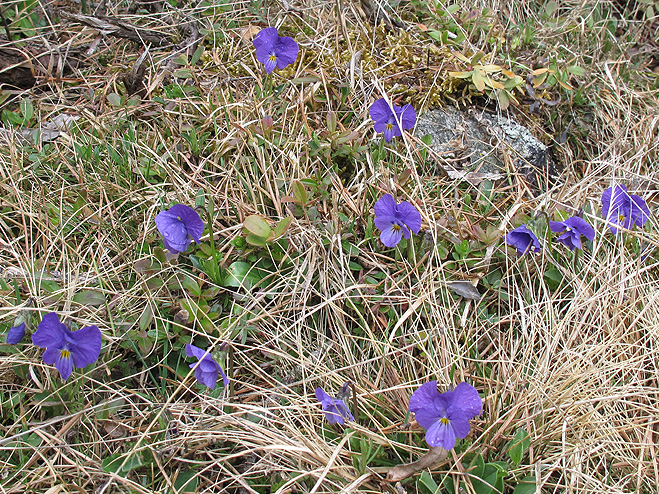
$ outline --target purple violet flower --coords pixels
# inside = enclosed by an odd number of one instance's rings
[[[403,237],[407,239],[411,237],[410,230],[418,235],[421,225],[421,216],[417,209],[409,202],[403,201],[398,205],[391,194],[386,194],[380,199],[376,203],[374,207],[375,214],[375,218],[374,222],[376,227],[381,230],[380,238],[383,244],[388,247],[395,247]]]
[[[332,424],[337,424],[344,425],[346,420],[353,421],[355,420],[353,416],[343,400],[333,398],[326,393],[321,387],[315,389],[315,395],[318,401],[321,403],[324,415],[328,422]]]
[[[166,211],[162,211],[155,217],[155,221],[158,231],[162,234],[164,246],[172,253],[184,252],[189,246],[191,242],[190,237],[198,244],[204,229],[204,224],[199,215],[193,208],[180,204],[176,204]]]
[[[541,249],[539,240],[534,233],[529,230],[525,224],[524,224],[508,233],[505,238],[505,242],[510,245],[514,246],[517,250],[518,255],[523,255],[532,249],[536,253],[540,252]]]
[[[59,319],[58,315],[54,312],[50,312],[43,317],[32,337],[33,344],[46,349],[43,355],[43,361],[47,364],[56,366],[62,379],[67,380],[74,368],[83,368],[97,361],[99,357],[102,343],[102,336],[98,327],[94,325],[85,327],[76,331],[70,331]]]
[[[595,231],[585,220],[577,216],[574,216],[562,222],[549,221],[550,227],[553,232],[564,232],[556,240],[557,242],[562,243],[571,250],[577,248],[582,249],[581,236],[583,235],[587,240],[592,241],[595,236]]]
[[[416,421],[426,430],[425,440],[432,447],[441,447],[449,451],[455,446],[456,438],[464,439],[469,433],[470,429],[469,421],[482,412],[482,401],[476,389],[467,383],[461,382],[454,390],[439,394],[437,387],[437,381],[432,381],[424,384],[414,392],[410,399],[409,410],[415,414]]]
[[[266,72],[270,74],[275,68],[282,69],[291,64],[297,59],[299,48],[297,43],[290,37],[283,37],[278,35],[278,30],[272,26],[261,30],[254,38],[253,44],[256,49],[256,57],[258,61],[264,64]]]
[[[15,320],[15,325],[11,327],[7,334],[6,339],[6,344],[16,345],[24,338],[26,330],[26,326],[25,322],[21,322],[20,324],[16,324]]]
[[[186,353],[188,357],[193,357],[197,358],[199,362],[189,364],[189,368],[195,368],[195,377],[199,383],[206,386],[211,389],[215,388],[218,376],[220,373],[225,387],[229,385],[229,379],[221,367],[211,356],[208,352],[200,348],[190,344],[186,344]]]
[[[650,212],[643,198],[637,195],[629,194],[625,185],[617,185],[605,190],[602,195],[602,213],[609,226],[611,233],[616,234],[618,230],[616,225],[627,229],[631,229],[636,225],[642,227],[649,218]]]
[[[380,98],[372,104],[369,111],[371,119],[374,120],[374,126],[375,132],[384,132],[385,141],[389,142],[393,137],[402,136],[402,130],[412,129],[416,122],[416,114],[414,109],[411,105],[407,104],[401,107],[392,104],[391,106],[384,98]]]

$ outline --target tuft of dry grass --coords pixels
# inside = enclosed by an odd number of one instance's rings
[[[657,146],[656,78],[644,64],[649,22],[621,15],[618,2],[566,2],[551,16],[536,2],[517,2],[505,8],[486,0],[470,5],[474,10],[492,9],[489,30],[502,36],[497,48],[473,26],[461,51],[468,57],[479,50],[520,73],[548,60],[587,68],[557,108],[543,107],[539,116],[512,106],[509,112],[549,142],[565,171],[556,186],[534,197],[520,178],[512,176],[485,201],[479,187],[428,174],[419,139],[407,135],[381,154],[368,119],[368,106],[381,95],[413,102],[419,114],[441,101],[497,108],[448,77],[458,47],[440,47],[417,24],[436,29],[439,5],[393,4],[387,8],[402,18],[407,32],[369,24],[359,3],[303,1],[277,3],[239,2],[143,8],[128,16],[125,2],[105,2],[107,14],[168,35],[192,20],[199,22],[205,52],[193,65],[191,44],[153,48],[110,37],[53,15],[54,3],[32,8],[50,22],[25,35],[29,42],[96,51],[66,78],[43,79],[39,88],[12,92],[1,108],[19,115],[19,101],[31,100],[35,117],[25,125],[37,129],[62,113],[80,117],[53,142],[27,141],[4,119],[7,143],[0,150],[0,327],[8,328],[21,310],[38,317],[53,310],[80,327],[94,323],[103,330],[104,344],[99,364],[62,382],[31,344],[0,348],[0,492],[308,492],[398,492],[382,481],[390,466],[415,460],[426,450],[422,431],[407,413],[408,396],[421,384],[436,378],[442,387],[468,380],[484,397],[484,414],[473,421],[471,436],[431,473],[437,482],[453,482],[470,493],[470,463],[476,453],[491,461],[508,461],[508,443],[520,428],[531,435],[528,453],[505,480],[509,490],[524,476],[536,475],[540,492],[656,492],[659,481],[658,369],[659,341],[656,172]],[[514,257],[500,241],[473,251],[473,262],[459,264],[435,247],[465,240],[476,243],[473,224],[508,231],[525,215],[581,210],[598,232],[593,244],[575,257],[556,243],[536,256]],[[153,218],[172,202],[194,205],[200,198],[214,212],[203,242],[210,250],[210,232],[223,269],[241,261],[271,272],[255,290],[225,285],[191,264],[188,254],[163,262]],[[372,224],[372,204],[387,191],[416,204],[423,218],[424,237],[414,252],[383,250]],[[600,216],[600,193],[615,182],[646,198],[654,215],[644,228],[612,236]],[[301,44],[297,63],[267,79],[255,59],[250,37],[266,24],[275,26]],[[180,350],[190,340],[206,342],[230,374],[231,387],[210,391],[196,384]],[[359,420],[342,431],[325,425],[313,392],[319,385],[333,395],[347,380],[353,383]],[[262,249],[244,247],[242,221],[256,213],[274,222],[295,213],[282,254],[273,243]],[[148,51],[143,95],[127,96],[121,79],[144,50]],[[336,155],[336,136],[326,134],[328,111],[339,115],[339,132],[355,131],[348,157]],[[456,279],[478,280],[483,299],[478,304],[458,298],[445,284]],[[299,211],[284,201],[295,180],[304,180],[313,204]],[[3,13],[17,31],[27,12],[21,2],[6,2]],[[509,38],[528,25],[535,35],[528,45],[513,51]],[[415,478],[401,489],[425,492]],[[563,279],[556,287],[544,274],[551,270]],[[211,295],[199,297],[187,288],[193,283]],[[466,197],[489,204],[487,211],[467,203]],[[265,130],[262,117],[273,116],[274,126]],[[555,142],[567,128],[568,141]]]

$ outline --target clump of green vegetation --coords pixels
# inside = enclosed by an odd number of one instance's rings
[[[22,343],[0,345],[0,470],[7,491],[43,492],[76,488],[98,492],[400,492],[529,492],[575,488],[596,492],[654,489],[652,423],[658,412],[653,393],[658,348],[656,199],[655,63],[640,47],[652,42],[653,4],[519,2],[506,7],[436,2],[380,3],[379,20],[369,16],[368,5],[300,1],[280,8],[263,2],[84,2],[56,12],[33,1],[13,0],[0,7],[3,51],[31,54],[37,85],[21,89],[5,81],[0,88],[0,335],[25,325]],[[409,103],[419,115],[446,104],[510,114],[547,142],[565,171],[555,187],[538,195],[511,169],[504,178],[453,179],[441,174],[426,138],[408,130],[387,141],[375,132],[369,109],[381,97],[394,109]],[[418,412],[410,413],[409,398],[422,384],[437,380],[439,393],[466,381],[478,391],[483,414],[464,414],[471,420],[448,455],[432,455]],[[97,361],[82,361],[66,380],[30,340],[45,314],[55,312],[68,331],[97,326],[104,340]],[[267,73],[252,43],[262,28],[273,27],[300,45],[295,62]],[[154,218],[176,205],[184,205],[198,215],[204,231],[184,238],[185,250],[168,249]],[[594,227],[573,250],[551,226],[577,216]],[[602,191],[628,186],[627,209],[602,214]],[[388,194],[408,212],[383,219],[378,202]],[[137,32],[131,41],[123,30],[85,26],[78,13]],[[65,360],[71,353],[59,339],[54,346]],[[146,35],[167,37],[164,43],[140,41]],[[383,224],[398,234],[383,243]],[[649,215],[642,212],[635,195],[648,202]],[[612,233],[610,221],[624,223]]]

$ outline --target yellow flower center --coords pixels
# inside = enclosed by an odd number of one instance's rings
[[[401,228],[401,226],[396,224],[395,223],[392,227],[394,231],[399,231]]]
[[[181,217],[179,216],[177,216],[177,220],[182,221]]]
[[[269,61],[274,62],[276,62],[276,56],[275,54],[271,54],[269,58]]]
[[[66,359],[70,358],[70,351],[67,349],[62,349],[60,352],[60,354],[61,358],[65,358]]]
[[[618,217],[618,218],[620,222],[624,222],[625,220],[625,216],[622,214],[621,213]]]
[[[393,127],[392,123],[387,123],[386,125],[386,129],[388,130],[392,130],[393,128]]]
[[[444,425],[448,425],[450,424],[450,420],[448,418],[444,417],[440,419],[440,422]]]

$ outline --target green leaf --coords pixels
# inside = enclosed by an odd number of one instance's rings
[[[530,445],[530,438],[528,433],[523,429],[519,429],[511,441],[508,451],[508,455],[512,462],[516,465],[520,464],[525,453]]]
[[[104,420],[109,418],[113,415],[119,412],[120,409],[126,404],[126,400],[122,398],[116,398],[118,399],[110,400],[106,401],[96,413],[96,417],[101,420]]]
[[[190,60],[190,65],[195,65],[199,59],[200,59],[204,52],[204,48],[203,43],[200,43],[198,47],[193,54]]]
[[[483,474],[485,465],[484,460],[481,454],[477,454],[474,458],[471,463],[469,469],[468,469],[470,474],[480,478]]]
[[[284,218],[278,222],[273,231],[274,237],[275,238],[277,238],[281,236],[286,232],[292,221],[293,217],[291,216],[286,216],[288,217]]]
[[[552,0],[546,4],[545,9],[545,13],[546,17],[550,17],[554,15],[553,14],[557,12],[558,8],[558,4],[556,1]]]
[[[109,456],[104,459],[101,464],[104,471],[108,473],[115,473],[121,475],[129,472],[134,469],[142,467],[148,463],[142,455],[138,453],[133,453],[126,459],[125,454],[120,452]]]
[[[191,78],[193,78],[193,74],[191,70],[187,68],[183,68],[174,71],[174,76],[180,78],[186,79]]]
[[[434,480],[431,474],[430,475],[427,471],[423,471],[419,477],[418,481],[418,485],[420,486],[422,492],[429,494],[440,494],[440,488]]]
[[[299,201],[300,205],[305,206],[308,201],[308,197],[304,185],[300,181],[296,180],[291,183],[291,192],[293,196]]]
[[[154,315],[153,310],[150,304],[147,305],[140,318],[138,323],[140,330],[145,331],[149,328],[153,320]]]
[[[482,92],[485,88],[485,78],[483,74],[478,70],[474,68],[472,75],[472,83],[475,85],[477,90]]]
[[[23,125],[28,124],[32,120],[33,114],[33,105],[30,99],[23,99],[20,103],[20,110],[23,117]]]
[[[246,238],[247,243],[251,245],[261,247],[265,247],[267,243],[265,238],[255,235],[250,233]]]
[[[73,301],[82,305],[95,306],[100,306],[105,304],[105,297],[103,293],[95,290],[86,290],[78,293],[73,296]]]
[[[567,67],[567,71],[576,76],[582,77],[586,75],[586,70],[579,66],[573,65]]]
[[[516,485],[514,489],[513,494],[536,494],[537,487],[536,482],[536,476],[526,476]]]
[[[111,93],[107,95],[107,99],[109,103],[111,106],[120,107],[123,105],[121,96],[116,93]]]
[[[479,476],[482,480],[472,478],[471,480],[474,490],[478,494],[494,494],[503,492],[503,479],[507,473],[501,469],[499,465],[487,463],[481,476]]]
[[[545,271],[544,276],[545,281],[548,287],[552,290],[557,290],[559,287],[563,279],[563,276],[559,270],[556,267],[552,266]]]
[[[262,217],[258,215],[249,215],[245,220],[243,224],[244,228],[253,234],[259,237],[266,238],[269,236],[272,230],[266,220]]]
[[[453,282],[447,282],[447,287],[462,297],[472,300],[477,300],[477,301],[481,299],[481,295],[478,290],[474,287],[472,283],[465,281],[455,281]]]
[[[192,278],[188,276],[184,276],[182,283],[182,285],[188,292],[190,294],[198,298],[201,294],[201,289],[197,281]]]
[[[505,110],[509,107],[510,103],[510,99],[508,97],[508,92],[504,90],[498,90],[495,92],[497,100],[501,109]]]
[[[169,492],[186,493],[192,493],[196,492],[198,484],[198,472],[193,470],[189,470],[180,473],[176,478],[174,485],[175,491],[171,491]]]
[[[224,281],[224,286],[237,287],[244,287],[245,289],[249,289],[263,279],[263,272],[247,262],[237,261],[230,265],[227,271],[227,275]]]

